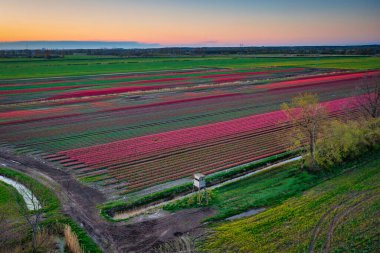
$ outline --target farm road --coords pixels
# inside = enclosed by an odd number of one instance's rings
[[[149,252],[154,245],[171,240],[175,239],[176,235],[180,235],[184,233],[198,231],[201,229],[201,221],[206,217],[211,215],[215,212],[210,209],[196,209],[186,210],[155,219],[128,224],[122,222],[114,223],[108,222],[101,218],[98,210],[96,206],[107,200],[103,193],[97,190],[81,184],[77,181],[67,172],[60,170],[38,158],[26,155],[17,155],[4,148],[0,148],[0,166],[7,167],[25,173],[53,190],[59,199],[61,204],[62,211],[69,216],[84,228],[104,252]]]

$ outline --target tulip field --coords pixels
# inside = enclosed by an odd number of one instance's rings
[[[11,149],[21,154],[35,155],[72,174],[80,180],[114,194],[124,194],[166,182],[187,177],[197,172],[209,174],[286,151],[287,147],[283,137],[291,127],[279,106],[301,92],[315,92],[328,110],[330,118],[356,117],[357,109],[353,102],[358,87],[362,86],[366,78],[380,75],[380,70],[348,70],[344,68],[322,68],[301,66],[232,67],[197,66],[190,68],[168,70],[128,71],[121,73],[63,76],[28,79],[0,79],[0,146]]]

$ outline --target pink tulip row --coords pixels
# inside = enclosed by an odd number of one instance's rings
[[[285,118],[282,112],[273,112],[260,115],[256,115],[251,117],[230,121],[195,127],[167,132],[145,136],[89,147],[78,149],[59,152],[59,154],[63,154],[77,160],[84,161],[88,164],[92,164],[117,157],[125,157],[132,156],[136,154],[144,154],[160,150],[172,148],[179,146],[222,137],[263,127],[274,124]],[[107,154],[105,159],[104,155],[106,150]]]
[[[273,130],[268,130],[264,132],[254,132],[241,136],[234,136],[227,140],[205,144],[199,143],[199,147],[188,148],[182,147],[178,148],[175,152],[167,153],[162,153],[158,156],[153,156],[148,160],[141,159],[134,161],[127,161],[110,164],[101,163],[91,166],[77,165],[68,169],[78,168],[75,171],[81,176],[89,176],[103,174],[104,179],[113,182],[127,182],[123,187],[127,187],[127,191],[141,188],[169,180],[191,175],[194,172],[201,172],[207,174],[264,157],[283,152],[285,149],[284,145],[278,143],[277,135],[283,135],[286,129],[276,126],[272,126]],[[115,187],[106,183],[106,187]]]
[[[56,108],[55,107],[46,109],[30,110],[21,110],[5,112],[0,112],[0,120],[5,120],[10,118],[15,119],[13,118],[28,117],[33,116],[48,115],[52,113],[61,113],[69,110],[69,108],[60,107]]]
[[[169,105],[176,105],[184,103],[199,101],[205,101],[211,99],[221,99],[229,97],[229,98],[234,97],[238,97],[242,94],[234,93],[226,93],[222,94],[205,96],[199,96],[191,98],[186,98],[161,102],[150,103],[146,104],[136,105],[125,106],[114,108],[101,110],[96,113],[102,113],[122,111],[147,108],[153,108],[158,106]],[[80,113],[72,113],[68,114],[51,116],[40,117],[32,119],[13,120],[6,122],[0,122],[0,125],[18,124],[22,123],[35,122],[43,120],[60,119],[64,119],[66,120],[72,117],[87,115]],[[85,102],[94,101],[98,101],[100,98],[94,97],[93,99],[89,98],[85,100]],[[68,100],[69,103],[72,100]]]
[[[97,169],[106,167],[107,179],[114,180],[118,182],[124,182],[122,188],[127,192],[170,180],[188,176],[195,172],[200,172],[207,174],[225,169],[261,158],[280,153],[286,150],[286,143],[281,142],[281,136],[285,136],[290,126],[286,124],[282,126],[272,126],[273,131],[259,132],[254,131],[243,138],[237,136],[227,142],[214,143],[211,145],[202,145],[196,148],[187,150],[182,148],[178,153],[174,152],[167,156],[158,157],[144,161],[140,160],[137,162],[126,162],[115,165],[98,164],[99,167],[93,166],[87,168],[85,173],[91,175],[92,173],[104,173],[104,171],[98,172]],[[330,114],[333,118],[345,117],[343,112],[339,111]],[[114,187],[113,186],[106,183],[106,186]]]
[[[117,87],[112,88],[96,89],[88,90],[76,91],[68,92],[56,95],[53,96],[49,98],[50,100],[61,99],[74,98],[81,97],[96,96],[113,94],[137,91],[146,91],[165,88],[171,87],[171,85],[157,85],[153,86],[139,86]]]
[[[184,145],[154,151],[145,154],[139,153],[129,156],[124,156],[114,157],[114,159],[108,159],[100,160],[96,163],[91,164],[92,169],[104,167],[106,166],[110,169],[117,169],[121,167],[125,167],[126,164],[131,163],[136,163],[144,162],[145,159],[150,159],[153,157],[158,157],[170,155],[170,156],[176,153],[186,155],[180,159],[182,162],[189,157],[194,150],[205,149],[209,152],[215,145],[225,145],[229,148],[234,145],[235,140],[239,140],[240,146],[242,149],[248,141],[247,137],[248,138],[252,138],[252,135],[256,140],[260,139],[266,144],[268,139],[262,139],[262,136],[269,134],[270,135],[281,132],[286,126],[277,125],[273,125],[268,127],[260,129],[247,132],[239,133],[232,135],[224,137],[202,141],[195,143],[191,143]],[[217,148],[216,152],[220,155],[222,155],[222,150]],[[255,142],[255,146],[261,148],[259,142]],[[200,160],[202,158],[198,155]],[[67,161],[71,161],[68,158]]]
[[[380,71],[370,71],[366,72],[352,73],[347,73],[332,75],[321,76],[315,77],[309,77],[295,80],[279,82],[269,84],[261,85],[256,86],[256,88],[269,89],[280,89],[285,87],[289,87],[307,85],[311,85],[321,83],[325,83],[337,81],[350,80],[360,79],[364,77],[374,76],[380,74]]]
[[[194,144],[219,138],[224,138],[228,136],[251,131],[275,125],[286,120],[286,117],[282,111],[275,111],[268,113],[260,114],[228,121],[172,131],[124,140],[88,147],[64,151],[57,153],[60,155],[65,155],[71,158],[85,163],[89,165],[95,164],[101,161],[106,161],[116,159],[120,157],[126,157],[144,154],[175,148],[180,146]],[[349,98],[346,98],[324,103],[330,112],[336,111],[348,104]]]
[[[218,141],[214,140],[209,143],[199,143],[197,147],[187,148],[183,146],[179,147],[174,151],[162,152],[155,154],[151,154],[150,159],[141,159],[129,161],[127,159],[105,163],[101,162],[90,166],[81,164],[75,165],[75,162],[70,162],[75,166],[69,166],[70,171],[75,168],[76,173],[81,177],[101,175],[104,181],[102,184],[108,189],[121,190],[126,193],[160,183],[188,176],[196,172],[200,172],[207,174],[218,171],[258,159],[283,152],[286,148],[280,138],[285,135],[289,126],[286,124],[268,126],[265,131],[261,130],[251,132],[240,136],[237,135],[227,139]],[[338,117],[346,115],[341,111],[331,112],[331,116]],[[340,105],[344,105],[343,101]]]
[[[284,136],[289,126],[285,121],[285,117],[281,111],[276,111],[271,113],[267,113],[199,127],[195,127],[158,134],[135,138],[87,148],[64,151],[50,158],[52,160],[58,160],[69,170],[73,170],[80,177],[85,177],[97,175],[102,175],[104,186],[109,189],[126,192],[141,189],[156,184],[188,176],[196,172],[201,172],[206,174],[222,170],[254,160],[283,152],[285,148],[284,143],[279,142],[279,136]],[[346,98],[323,103],[334,118],[343,114],[342,109],[352,107],[352,98]],[[140,150],[133,146],[132,140],[140,140],[142,145],[147,141],[145,148],[157,147],[156,151],[152,149],[147,153],[138,153]],[[220,134],[212,133],[223,131],[219,126],[223,123],[231,124],[224,126],[227,131]],[[160,146],[161,140],[165,142],[166,146]],[[192,136],[190,130],[196,130]],[[280,122],[285,122],[285,124],[275,124]],[[179,144],[170,146],[173,142]]]
[[[188,84],[192,84],[191,77],[175,77],[171,78],[164,78],[148,80],[140,80],[136,81],[122,82],[116,85],[134,85],[151,84],[160,83],[159,85],[143,86],[111,87],[113,88],[96,89],[76,91],[68,92],[52,96],[53,97],[48,98],[52,100],[57,99],[62,99],[82,97],[114,94],[137,91],[146,91],[158,89],[169,88],[183,85]],[[292,69],[275,70],[256,72],[245,72],[222,74],[211,75],[207,75],[199,77],[194,77],[195,79],[204,78],[212,78],[214,83],[235,82],[251,76],[276,73],[283,72],[291,72],[300,71],[304,68],[294,68]],[[182,81],[182,83],[178,83],[178,81]]]

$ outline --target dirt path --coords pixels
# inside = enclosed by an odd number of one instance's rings
[[[372,195],[373,188],[372,190],[363,191],[350,194],[344,198],[336,205],[332,207],[324,213],[315,227],[313,231],[312,237],[309,246],[308,252],[311,253],[315,252],[316,241],[321,234],[322,233],[321,228],[324,223],[326,224],[327,228],[325,237],[325,241],[322,248],[323,252],[327,253],[331,251],[331,245],[333,240],[334,232],[337,227],[343,223],[345,218],[352,213],[357,211],[359,209],[370,200],[379,196],[378,194]],[[334,214],[333,215],[329,218],[330,214]]]
[[[186,210],[155,219],[130,224],[122,223],[111,223],[106,221],[100,217],[99,212],[96,206],[106,201],[106,197],[99,191],[81,184],[74,179],[70,174],[54,167],[35,157],[20,155],[16,155],[3,148],[0,148],[0,165],[14,169],[27,174],[50,188],[54,190],[61,203],[62,211],[69,216],[84,228],[87,232],[101,248],[105,252],[149,252],[153,245],[175,239],[176,235],[191,232],[200,229],[202,220],[206,217],[213,215],[214,211],[210,209],[200,209]]]
[[[337,207],[338,209],[338,206],[334,206],[327,211],[326,211],[320,219],[313,231],[312,236],[311,243],[310,241],[308,251],[309,253],[313,253],[315,252],[314,250],[316,242],[321,230],[321,227],[323,223],[326,219],[329,214],[330,216],[330,213],[334,212]]]
[[[324,245],[324,251],[322,251],[326,253],[330,252],[332,240],[333,240],[334,232],[338,225],[340,225],[345,222],[343,221],[350,213],[354,213],[358,211],[363,205],[368,203],[370,200],[375,198],[379,196],[378,194],[373,195],[371,190],[367,191],[361,192],[352,197],[355,201],[353,204],[349,203],[338,213],[335,214],[332,221],[331,221],[327,234],[326,241]]]

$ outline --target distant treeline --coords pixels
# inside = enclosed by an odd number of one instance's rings
[[[183,47],[153,48],[147,49],[124,49],[120,48],[108,49],[67,49],[63,50],[55,49],[27,50],[0,50],[0,57],[5,58],[19,57],[42,58],[55,58],[64,57],[67,55],[82,55],[105,56],[132,57],[143,57],[188,56],[205,56],[228,55],[248,55],[252,56],[257,55],[285,55],[299,56],[322,55],[380,55],[380,45],[366,45],[362,46],[300,46],[278,47],[197,47],[199,48]]]

